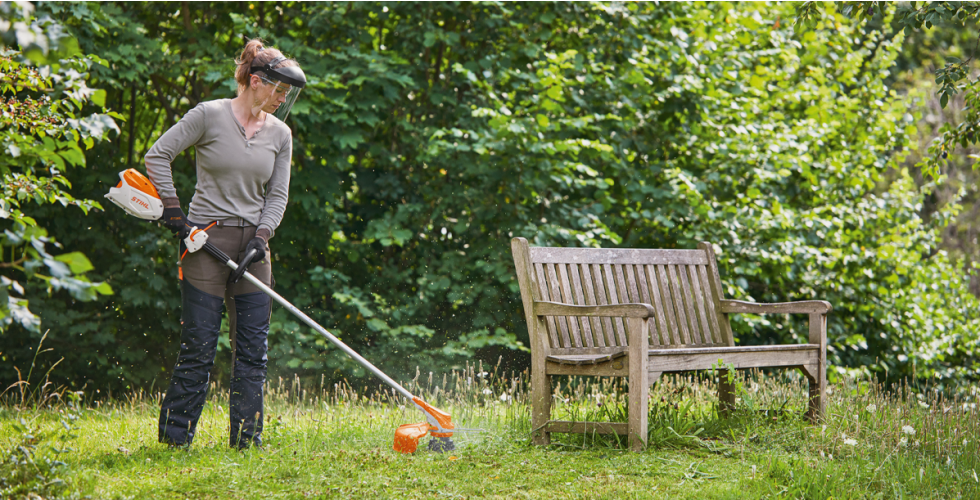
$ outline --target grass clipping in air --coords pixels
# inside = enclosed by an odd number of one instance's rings
[[[0,498],[500,498],[980,498],[980,421],[977,386],[952,396],[905,386],[888,393],[869,381],[851,380],[831,386],[826,422],[809,426],[803,418],[807,383],[796,373],[741,372],[735,382],[738,397],[734,416],[720,417],[713,374],[665,376],[651,390],[649,448],[640,454],[627,451],[625,436],[553,434],[551,447],[531,446],[528,373],[505,373],[478,364],[446,375],[418,374],[406,388],[453,415],[456,426],[483,429],[480,433],[456,434],[454,453],[401,455],[391,449],[396,426],[425,420],[420,412],[382,387],[361,392],[346,384],[327,385],[278,380],[266,385],[265,449],[239,452],[228,447],[227,390],[214,386],[189,450],[172,450],[156,442],[160,394],[137,393],[112,401],[94,401],[85,393],[32,391],[27,383],[7,393],[0,409]],[[555,377],[553,420],[626,421],[626,387],[622,380]]]

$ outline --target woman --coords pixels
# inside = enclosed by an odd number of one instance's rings
[[[285,58],[278,50],[264,47],[260,40],[251,40],[236,61],[237,98],[203,102],[191,110],[153,145],[144,158],[149,176],[164,202],[163,223],[183,240],[191,227],[206,228],[210,241],[269,287],[273,284],[269,241],[282,219],[288,196],[292,142],[291,131],[283,122],[306,79],[295,61]],[[237,281],[229,268],[205,252],[187,253],[182,240],[180,274],[182,300],[180,352],[162,406],[159,421],[159,441],[174,446],[189,446],[206,399],[210,372],[214,362],[222,314],[222,304],[227,300],[230,321],[237,341],[233,343],[234,361],[230,398],[231,446],[240,448],[261,444],[263,393],[267,360],[267,340],[272,300],[248,281]],[[196,187],[185,218],[174,188],[170,162],[190,145],[196,147]],[[255,257],[249,262],[242,261],[253,249]]]

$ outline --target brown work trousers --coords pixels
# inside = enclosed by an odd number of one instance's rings
[[[234,284],[227,283],[233,269],[219,261],[202,249],[194,253],[184,253],[185,248],[181,241],[180,252],[182,256],[180,277],[199,290],[219,297],[223,297],[228,314],[231,349],[233,357],[232,366],[234,366],[234,358],[236,351],[236,314],[234,296],[261,291],[244,277]],[[245,249],[248,243],[255,235],[257,227],[253,226],[238,227],[214,226],[207,230],[208,242],[214,245],[236,262],[241,262],[245,255]],[[274,286],[271,262],[271,252],[267,243],[265,249],[266,257],[261,261],[252,263],[246,270],[270,288]],[[208,227],[211,223],[189,222],[190,225],[200,228]]]
[[[219,261],[203,250],[185,254],[183,244],[181,242],[181,276],[197,289],[215,296],[228,298],[247,293],[259,292],[260,290],[250,282],[243,278],[234,284],[229,284],[228,279],[233,269]],[[236,262],[240,262],[245,256],[246,245],[254,237],[257,228],[253,226],[240,227],[214,226],[207,230],[208,242],[214,245]],[[273,287],[272,275],[271,254],[268,244],[265,248],[266,256],[261,262],[252,262],[247,271],[268,286]],[[209,225],[190,221],[191,226],[203,228]]]

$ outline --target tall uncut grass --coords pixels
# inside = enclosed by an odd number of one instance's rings
[[[621,456],[663,473],[631,478],[653,498],[679,487],[683,491],[732,491],[745,498],[898,498],[980,498],[980,423],[976,385],[951,394],[906,384],[887,390],[870,380],[850,379],[831,385],[827,415],[822,424],[810,425],[802,418],[807,394],[805,378],[794,372],[738,372],[736,411],[726,419],[719,414],[714,374],[666,375],[651,389],[649,448],[638,456],[627,452],[625,436],[553,434],[553,446],[542,449],[531,445],[529,373],[505,372],[478,362],[448,373],[419,372],[404,384],[409,391],[452,414],[456,426],[479,429],[454,436],[458,451],[441,456],[422,451],[406,458],[390,450],[395,427],[425,419],[411,404],[386,387],[276,379],[266,383],[264,450],[239,453],[228,448],[228,391],[214,383],[191,449],[178,452],[156,443],[156,420],[162,394],[139,391],[114,399],[95,399],[93,394],[52,389],[50,384],[24,382],[0,397],[0,498],[115,497],[179,496],[184,491],[198,491],[200,497],[222,497],[201,486],[249,492],[249,477],[259,471],[277,480],[260,484],[271,492],[315,491],[326,480],[309,475],[323,467],[363,464],[368,455],[379,471],[395,471],[347,483],[332,479],[336,492],[371,492],[384,497],[414,460],[507,459],[527,467],[552,461],[556,454],[577,453],[588,467],[622,473],[623,464],[608,457]],[[553,420],[626,421],[626,384],[622,379],[554,377]],[[456,474],[447,477],[434,468],[431,480],[462,491],[487,478]],[[509,466],[493,483],[503,488],[537,479]],[[214,470],[216,483],[192,481],[190,477]],[[408,483],[397,496],[423,495]],[[539,478],[544,496],[552,491],[544,474]],[[156,467],[170,467],[158,481],[151,472]],[[687,465],[677,457],[705,457]]]

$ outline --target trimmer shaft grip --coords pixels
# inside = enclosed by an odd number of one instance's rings
[[[204,243],[203,249],[222,263],[227,264],[227,262],[231,260],[230,257],[225,254],[218,248],[210,242]]]

